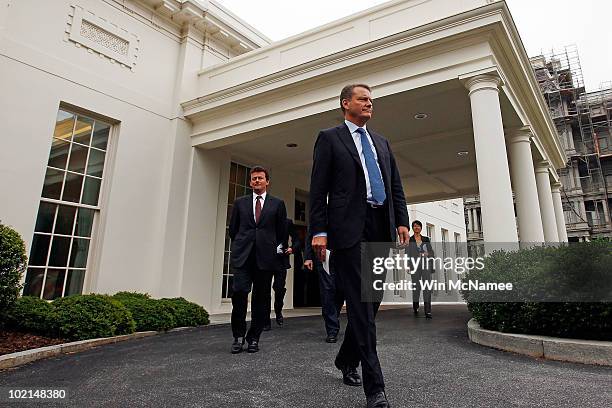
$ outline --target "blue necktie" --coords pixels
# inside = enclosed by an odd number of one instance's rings
[[[381,173],[377,165],[375,156],[367,137],[365,129],[361,128],[357,128],[357,131],[360,135],[361,144],[369,179],[372,196],[372,198],[377,204],[381,204],[386,200],[386,195],[383,181]]]

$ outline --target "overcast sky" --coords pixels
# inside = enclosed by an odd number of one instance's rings
[[[539,55],[542,51],[549,53],[551,49],[560,50],[569,45],[577,45],[584,78],[588,90],[598,90],[602,82],[612,81],[612,0],[507,0],[511,12],[529,56]],[[272,40],[277,41],[385,2],[381,0],[284,0],[216,0]]]

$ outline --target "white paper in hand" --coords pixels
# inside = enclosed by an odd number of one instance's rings
[[[328,275],[332,275],[330,273],[330,268],[329,264],[331,253],[331,251],[326,249],[326,256],[325,260],[322,264],[323,268]]]

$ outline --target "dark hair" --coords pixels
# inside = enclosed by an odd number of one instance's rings
[[[345,98],[346,99],[350,100],[352,97],[354,88],[359,87],[364,88],[371,92],[371,90],[369,86],[365,84],[349,84],[351,85],[346,85],[342,90],[340,94],[340,106],[343,112],[346,110],[342,107],[342,102]]]
[[[261,172],[265,173],[266,180],[269,181],[269,179],[270,179],[268,170],[262,166],[257,165],[250,169],[250,175],[257,172]]]
[[[412,222],[411,226],[414,227],[415,224],[419,225],[422,229],[422,223],[418,220],[416,220]]]

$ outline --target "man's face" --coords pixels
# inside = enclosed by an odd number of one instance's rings
[[[258,194],[265,192],[269,183],[268,179],[267,181],[265,172],[252,172],[250,179],[250,185],[253,190]]]
[[[353,93],[351,99],[345,99],[341,102],[345,110],[345,118],[353,122],[362,122],[355,124],[361,125],[366,123],[372,117],[373,107],[371,93],[366,88],[360,87],[353,88]]]

